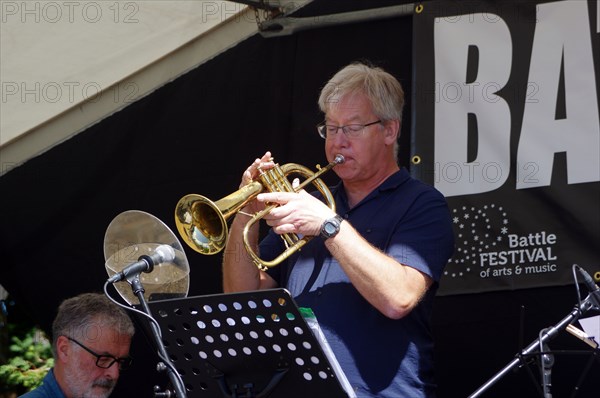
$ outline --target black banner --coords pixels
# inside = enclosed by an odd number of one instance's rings
[[[453,216],[456,238],[456,251],[446,268],[439,291],[441,295],[573,284],[572,264],[578,264],[600,280],[600,197],[599,46],[600,12],[596,1],[525,2],[521,1],[482,1],[452,2],[425,2],[417,7],[414,16],[413,148],[411,170],[414,176],[432,184],[447,197]]]

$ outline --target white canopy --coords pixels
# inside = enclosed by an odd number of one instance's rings
[[[0,162],[4,173],[61,142],[243,40],[257,32],[255,11],[237,2],[187,0],[103,1],[15,1],[1,0],[0,60],[2,92],[0,115]]]

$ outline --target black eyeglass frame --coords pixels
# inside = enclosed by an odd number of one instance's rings
[[[68,340],[75,343],[89,353],[96,357],[96,361],[95,365],[100,368],[107,369],[111,367],[115,363],[119,363],[119,370],[125,370],[131,365],[132,361],[131,357],[118,358],[111,355],[105,354],[98,354],[87,347],[81,343],[71,337],[65,336]],[[109,364],[104,366],[100,364],[100,361],[105,358],[113,360]]]
[[[327,127],[336,127],[336,134],[340,128],[346,136],[351,138],[356,137],[363,132],[365,128],[379,123],[383,123],[384,122],[380,119],[366,124],[355,123],[342,126],[329,125],[324,121],[320,123],[316,126],[320,137],[326,139],[328,136]],[[347,129],[352,126],[361,129],[354,131],[356,130],[349,130]]]

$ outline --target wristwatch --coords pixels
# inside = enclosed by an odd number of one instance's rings
[[[325,220],[321,227],[320,236],[325,240],[333,237],[339,232],[341,223],[343,220],[342,216],[336,214],[335,217]]]

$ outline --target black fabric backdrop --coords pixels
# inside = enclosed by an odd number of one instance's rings
[[[408,97],[402,129],[400,162],[408,167],[410,140],[412,17],[406,17],[309,31],[289,37],[266,39],[255,36],[194,70],[0,178],[1,283],[17,302],[8,317],[32,319],[47,331],[61,300],[85,291],[100,291],[107,275],[104,269],[103,236],[111,220],[122,211],[136,209],[151,213],[175,230],[173,211],[178,199],[187,193],[198,193],[217,200],[236,189],[243,169],[266,150],[271,150],[279,163],[296,162],[313,169],[316,163],[324,164],[323,144],[314,127],[321,119],[316,102],[319,89],[334,72],[351,61],[366,59],[394,73],[403,83]],[[540,328],[554,324],[570,311],[575,303],[574,287],[558,287],[439,298],[434,318],[440,398],[466,396],[512,359],[521,344],[536,338]],[[165,379],[154,370],[156,359],[142,332],[135,337],[131,352],[136,360],[132,369],[123,374],[114,397],[151,397],[153,384],[165,385]],[[220,255],[204,257],[185,247],[191,269],[190,296],[221,293]],[[558,356],[553,377],[556,396],[565,396],[573,388],[587,360],[584,354]],[[502,380],[486,397],[535,396],[535,387],[523,370]],[[399,3],[395,2],[316,2],[301,12],[308,15]],[[587,349],[583,343],[563,334],[551,348]],[[591,397],[591,377],[585,378],[580,397]],[[597,360],[590,372],[598,374]]]

